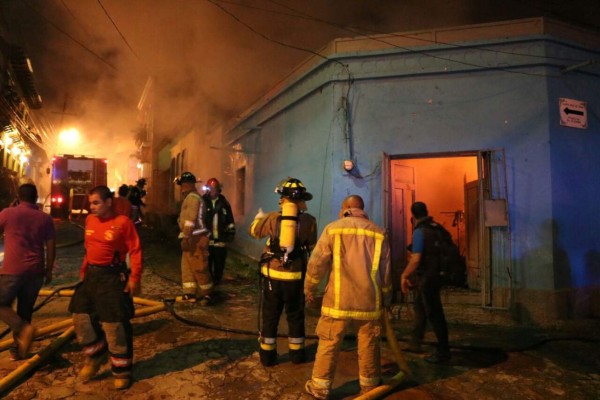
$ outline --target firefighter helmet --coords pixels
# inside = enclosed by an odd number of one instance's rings
[[[308,201],[313,198],[312,194],[308,192],[303,184],[300,180],[293,178],[288,178],[285,180],[276,187],[276,193],[280,194],[282,198],[287,198],[293,200],[299,200]]]
[[[214,187],[220,192],[222,187],[220,182],[215,178],[211,178],[207,181],[206,186],[210,187],[212,190],[212,187]]]
[[[143,187],[145,184],[146,186],[146,179],[144,178],[140,178],[140,179],[136,181],[136,184]]]
[[[183,183],[196,183],[197,181],[196,177],[190,172],[183,172],[181,176],[175,179],[175,184],[180,185]]]

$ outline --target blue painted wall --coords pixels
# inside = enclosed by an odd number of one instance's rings
[[[600,208],[597,203],[600,196],[600,159],[598,155],[600,151],[600,76],[587,74],[590,69],[582,66],[579,70],[563,74],[561,78],[549,81],[548,107],[550,111],[550,132],[552,176],[552,221],[556,288],[600,286],[600,237],[598,228],[600,224]],[[559,98],[565,98],[587,102],[588,129],[560,126]],[[573,58],[585,60],[590,59],[600,59],[600,52],[588,52],[578,51],[571,54]]]
[[[559,72],[566,59],[598,58],[598,53],[546,36],[532,36],[512,40],[483,42],[461,47],[430,46],[414,51],[389,51],[378,53],[338,54],[336,59],[347,65],[347,70],[332,62],[324,61],[252,112],[248,118],[226,135],[230,144],[238,144],[254,152],[249,158],[253,176],[248,186],[252,193],[242,230],[248,227],[258,208],[273,209],[277,208],[277,197],[273,192],[275,183],[289,175],[301,179],[316,198],[309,204],[309,211],[318,218],[320,229],[337,217],[340,201],[350,193],[361,194],[367,203],[367,211],[375,222],[383,224],[382,154],[403,155],[497,149],[505,149],[513,252],[513,284],[520,289],[549,290],[579,286],[598,281],[600,243],[596,232],[600,222],[598,177],[600,170],[597,153],[600,149],[599,121],[600,109],[600,71],[575,71],[564,75]],[[559,126],[558,97],[567,97],[587,101],[589,109],[589,129],[579,131]],[[262,245],[242,236],[238,242],[242,251],[258,256]],[[358,174],[349,174],[342,169],[342,162],[350,157],[358,164]],[[247,135],[244,126],[260,125],[260,130]]]

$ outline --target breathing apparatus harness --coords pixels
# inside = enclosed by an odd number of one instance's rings
[[[267,251],[262,254],[258,264],[260,297],[258,307],[258,322],[259,342],[262,337],[262,306],[264,299],[264,281],[267,281],[269,291],[272,290],[270,271],[270,262],[275,259],[279,261],[284,270],[290,270],[294,261],[300,258],[302,262],[301,279],[304,279],[309,256],[309,246],[307,242],[301,243],[297,240],[300,232],[300,221],[299,216],[302,212],[298,206],[297,201],[306,201],[313,198],[299,179],[289,178],[276,187],[275,192],[281,195],[281,214],[277,217],[276,230],[269,238]],[[262,267],[266,265],[266,277],[262,272]]]

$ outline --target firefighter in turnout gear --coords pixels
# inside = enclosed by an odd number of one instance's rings
[[[313,303],[321,280],[328,279],[328,284],[324,294],[320,318],[316,328],[319,342],[311,379],[306,383],[305,388],[308,393],[319,399],[329,398],[336,367],[337,359],[346,329],[352,327],[357,331],[359,378],[362,395],[381,384],[380,340],[381,332],[381,317],[384,307],[389,307],[392,299],[392,288],[389,244],[385,230],[369,220],[365,212],[363,199],[357,195],[350,195],[344,199],[340,212],[340,218],[326,226],[309,260],[304,289],[307,303]]]
[[[223,276],[224,269],[227,256],[227,243],[233,241],[235,234],[235,225],[231,207],[225,196],[221,194],[222,185],[216,178],[212,178],[207,181],[206,187],[208,192],[203,196],[206,208],[206,218],[205,225],[211,229],[211,236],[209,244],[209,256],[208,260],[210,272],[215,285],[219,284]]]
[[[269,237],[260,261],[261,289],[260,322],[262,326],[259,332],[260,350],[260,361],[265,366],[277,365],[277,355],[276,342],[279,319],[284,308],[287,315],[289,356],[291,361],[296,364],[304,362],[306,357],[304,348],[305,334],[304,296],[303,292],[304,278],[308,257],[317,240],[317,228],[316,219],[307,212],[306,201],[312,200],[312,196],[298,179],[290,178],[275,190],[280,196],[280,211],[265,213],[260,209],[250,228],[250,236],[259,239]]]
[[[69,306],[78,340],[86,357],[83,368],[79,371],[79,379],[84,382],[88,381],[96,375],[104,361],[108,349],[116,389],[126,389],[131,385],[133,362],[133,334],[130,319],[134,314],[133,297],[139,290],[142,268],[142,255],[139,238],[133,223],[127,216],[115,215],[112,209],[112,193],[107,186],[98,186],[91,190],[89,197],[91,213],[85,220],[85,254],[80,272],[81,282],[76,288]],[[129,252],[131,272],[127,270],[126,257]]]
[[[179,238],[181,242],[182,258],[181,262],[183,295],[175,299],[180,302],[195,302],[199,300],[201,305],[208,305],[213,304],[210,295],[214,287],[208,266],[208,248],[210,232],[205,225],[205,203],[196,188],[196,178],[191,172],[185,172],[174,181],[180,186],[183,200],[178,221],[180,230]]]

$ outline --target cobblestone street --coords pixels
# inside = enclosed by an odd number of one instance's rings
[[[319,311],[308,309],[307,324],[309,362],[295,366],[287,360],[287,341],[283,337],[278,341],[279,365],[267,369],[259,363],[257,336],[257,307],[258,301],[255,263],[235,254],[230,257],[224,281],[218,288],[216,305],[209,307],[175,303],[174,310],[180,319],[165,311],[134,319],[135,382],[130,389],[119,392],[113,389],[109,365],[105,364],[97,378],[85,385],[75,379],[82,360],[76,341],[71,341],[54,354],[49,361],[1,394],[7,399],[141,399],[312,399],[303,391],[304,383],[310,376],[317,342],[313,335]],[[572,321],[550,328],[519,327],[508,323],[502,325],[479,322],[475,316],[465,321],[460,305],[448,306],[452,359],[447,365],[431,366],[424,361],[425,355],[404,353],[414,374],[384,399],[600,399],[600,322],[595,320]],[[179,260],[176,251],[169,249],[167,243],[146,232],[142,234],[144,245],[145,270],[142,282],[143,298],[160,301],[173,298],[179,293]],[[61,225],[59,243],[71,245],[59,247],[55,280],[46,290],[75,283],[82,254],[81,231],[73,226]],[[355,340],[348,339],[339,360],[332,399],[352,399],[359,393]],[[42,327],[70,318],[66,311],[69,298],[55,298],[34,314],[34,325]],[[410,328],[408,307],[403,307],[393,324],[402,349]],[[398,371],[391,350],[384,342],[382,359],[385,380],[392,378]],[[4,376],[26,361],[10,361],[7,351],[0,352],[0,375]],[[33,352],[39,351],[55,338],[46,336],[34,343]],[[435,339],[429,332],[426,340],[430,343]],[[279,332],[286,333],[285,321]]]

